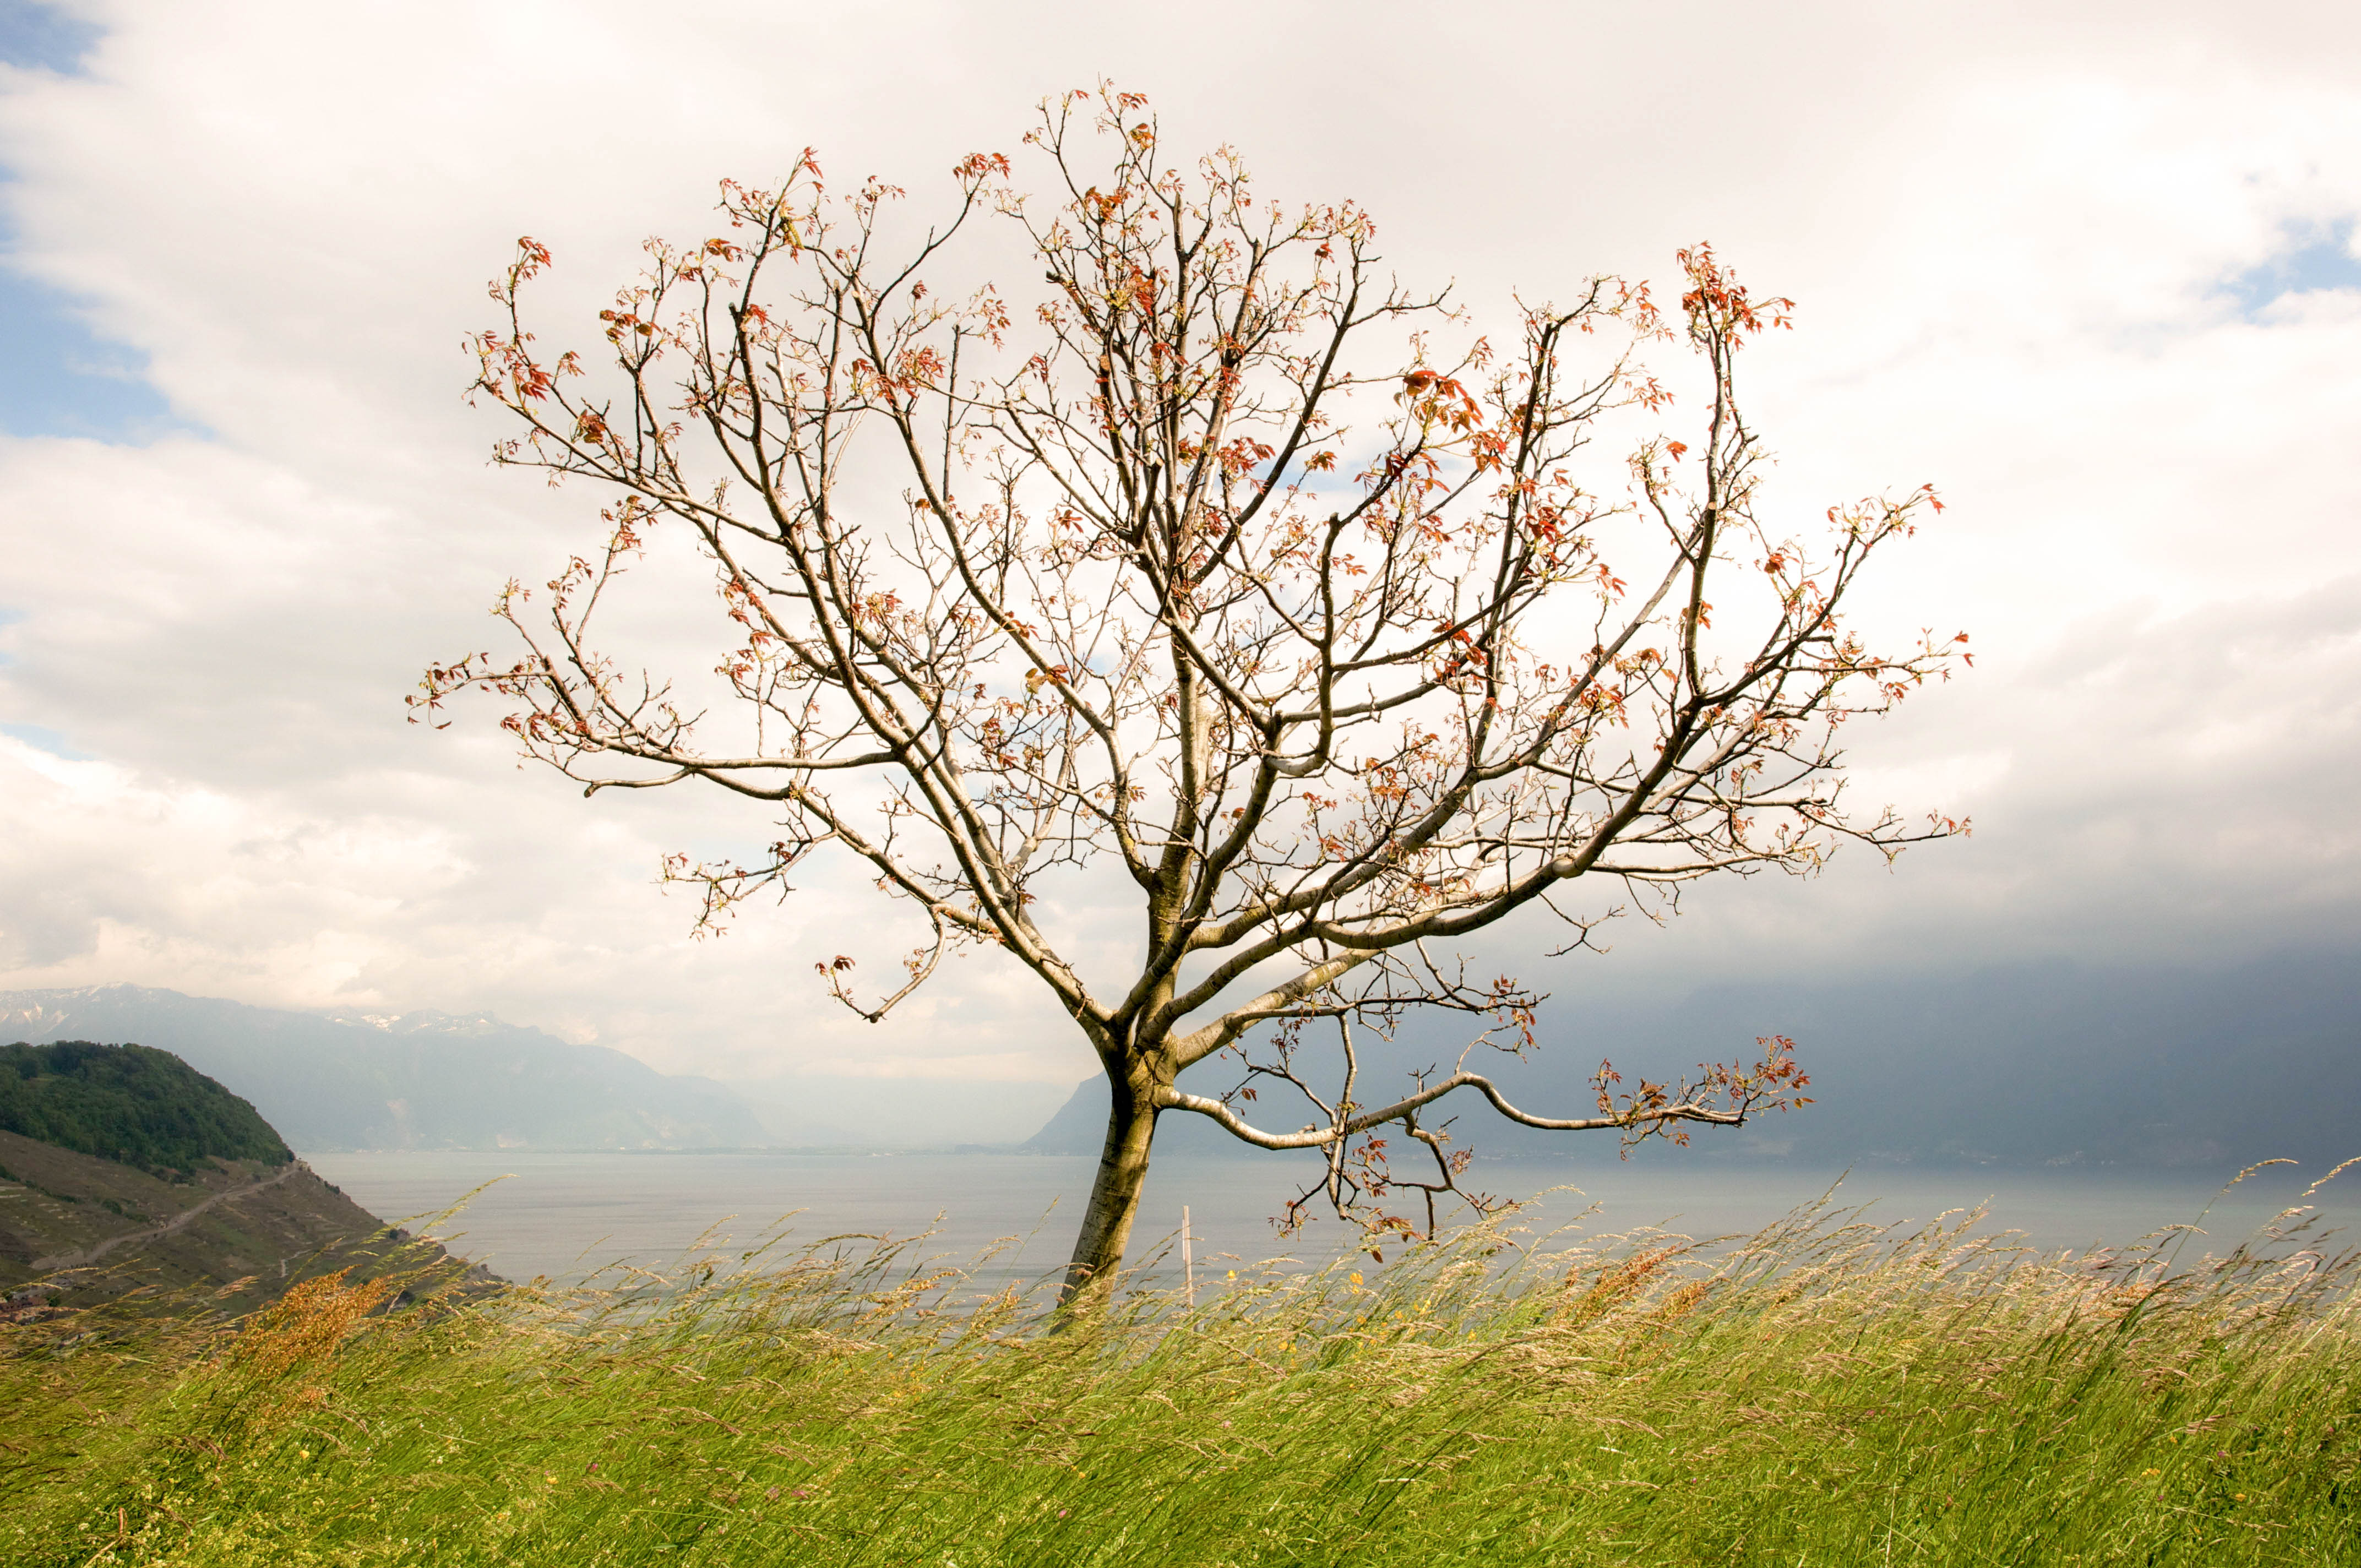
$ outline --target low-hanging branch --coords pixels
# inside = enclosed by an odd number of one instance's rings
[[[1587,1118],[1554,1119],[1532,1115],[1511,1104],[1490,1079],[1464,1070],[1380,1109],[1343,1116],[1327,1127],[1309,1124],[1294,1134],[1273,1134],[1252,1126],[1224,1102],[1170,1089],[1159,1096],[1161,1107],[1186,1110],[1212,1118],[1242,1141],[1265,1149],[1279,1150],[1325,1147],[1377,1126],[1408,1120],[1425,1106],[1463,1087],[1476,1087],[1500,1114],[1516,1123],[1545,1131],[1582,1131],[1656,1127],[1681,1121],[1723,1125],[1743,1124],[1747,1110],[1723,1110],[1685,1100]]]

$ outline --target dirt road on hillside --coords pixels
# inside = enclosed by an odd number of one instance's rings
[[[128,1245],[150,1241],[176,1231],[219,1204],[278,1185],[309,1168],[296,1160],[282,1170],[252,1182],[212,1195],[163,1223],[109,1238],[82,1251],[33,1259],[32,1267],[44,1271],[87,1266],[111,1252]]]

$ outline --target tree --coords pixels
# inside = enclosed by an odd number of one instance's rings
[[[1735,396],[1739,354],[1792,307],[1752,296],[1705,245],[1679,254],[1686,291],[1669,324],[1643,287],[1594,278],[1565,305],[1520,306],[1513,347],[1437,345],[1464,316],[1380,277],[1374,223],[1354,204],[1283,210],[1256,198],[1234,153],[1172,167],[1140,97],[1104,90],[1049,102],[1027,140],[1050,195],[1022,194],[1005,155],[966,158],[941,226],[895,242],[903,192],[874,181],[831,199],[808,152],[777,189],[722,185],[726,233],[684,248],[651,241],[647,270],[603,312],[604,364],[538,348],[522,302],[550,254],[529,237],[492,291],[506,321],[475,338],[478,392],[522,422],[497,458],[602,487],[605,543],[533,592],[511,582],[498,605],[524,651],[434,666],[412,701],[425,714],[469,685],[500,694],[522,748],[596,791],[706,784],[773,808],[780,835],[759,861],[665,865],[703,894],[705,927],[820,851],[852,857],[927,932],[893,984],[864,995],[847,956],[818,965],[836,998],[879,1020],[964,943],[998,948],[1041,981],[1087,1038],[1113,1087],[1105,1146],[1067,1277],[1071,1289],[1121,1263],[1161,1113],[1207,1115],[1252,1146],[1323,1150],[1326,1199],[1377,1232],[1419,1233],[1389,1195],[1455,1193],[1466,1158],[1432,1117],[1463,1088],[1527,1126],[1675,1135],[1797,1101],[1791,1048],[1623,1092],[1602,1064],[1595,1115],[1530,1115],[1466,1062],[1365,1098],[1356,1042],[1422,1008],[1474,1014],[1476,1045],[1528,1049],[1538,996],[1510,979],[1474,980],[1452,944],[1528,907],[1568,921],[1575,944],[1630,904],[1659,916],[1686,883],[1713,872],[1811,872],[1846,838],[1885,852],[1960,826],[1845,813],[1839,732],[1948,669],[1965,637],[1873,653],[1839,618],[1873,553],[1914,530],[1932,488],[1830,510],[1807,541],[1756,515],[1762,451]],[[592,627],[655,529],[681,529],[711,563],[729,639],[712,709],[606,653]],[[1137,903],[1137,965],[1085,975],[1049,931],[1057,887],[1118,867]],[[1587,444],[1669,404],[1638,352],[1684,338],[1705,371],[1694,444],[1642,433],[1603,481],[1576,478]],[[1023,245],[1032,284],[1017,293],[957,283],[962,236],[996,222]],[[1259,1091],[1299,1091],[1312,1119],[1279,1132],[1249,1122]],[[1185,1069],[1226,1054],[1241,1075],[1226,1096],[1180,1089]],[[1381,1132],[1427,1147],[1431,1176],[1393,1174]],[[1311,1044],[1334,1032],[1342,1078],[1315,1081]]]

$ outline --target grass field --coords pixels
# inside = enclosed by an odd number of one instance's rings
[[[989,1295],[900,1251],[694,1263],[675,1277],[564,1295],[524,1290],[451,1310],[370,1315],[374,1289],[318,1282],[234,1329],[169,1318],[67,1319],[0,1330],[0,1560],[14,1564],[896,1564],[1666,1563],[2361,1563],[2361,1350],[2353,1257],[2308,1247],[2299,1214],[2267,1245],[2211,1257],[2186,1234],[2111,1259],[2036,1256],[1943,1227],[1902,1237],[1814,1211],[1739,1246],[1706,1253],[1645,1234],[1577,1246],[1497,1223],[1392,1264],[1230,1280],[1192,1311],[1156,1293],[1126,1293],[1059,1332],[1045,1332],[1042,1298]]]

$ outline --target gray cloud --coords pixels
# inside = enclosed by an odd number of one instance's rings
[[[479,709],[439,735],[403,725],[399,700],[426,660],[495,643],[482,608],[505,577],[546,576],[580,541],[594,499],[488,470],[495,423],[461,405],[458,342],[519,231],[559,250],[553,303],[585,318],[647,232],[702,233],[715,177],[773,171],[811,142],[840,179],[880,170],[926,195],[958,153],[1011,142],[1033,97],[1106,72],[1154,93],[1175,137],[1240,143],[1274,194],[1364,199],[1406,277],[1456,278],[1479,312],[1601,268],[1663,271],[1673,246],[1709,235],[1756,280],[1804,301],[1800,325],[1750,369],[1795,516],[1877,486],[1939,481],[1955,507],[1884,585],[1883,628],[1971,627],[1980,669],[1857,740],[1864,795],[1973,814],[1977,838],[1799,884],[1703,890],[1669,930],[1634,929],[1568,983],[1642,992],[1702,970],[1863,970],[2058,951],[2092,957],[2355,938],[2353,836],[2339,798],[2353,768],[2361,538],[2344,452],[2356,414],[2361,293],[2320,288],[2246,310],[2221,285],[2272,263],[2291,230],[2361,212],[2356,23],[2324,7],[2307,28],[2266,33],[2195,6],[2123,14],[1791,7],[1778,30],[1727,28],[1730,8],[1505,7],[1446,29],[1422,6],[1358,6],[1350,27],[1219,5],[1184,32],[1094,9],[721,5],[652,35],[621,5],[414,5],[391,13],[257,2],[219,7],[78,6],[107,29],[80,76],[0,76],[0,148],[19,266],[81,300],[200,436],[1,440],[0,721],[55,731],[83,761],[0,740],[0,985],[134,981],[273,1004],[480,1009],[625,1047],[668,1069],[937,1072],[1025,1080],[1081,1076],[1082,1047],[1017,975],[978,957],[882,1028],[824,1011],[807,976],[816,948],[893,954],[904,940],[857,876],[823,871],[722,941],[690,942],[688,907],[651,885],[661,852],[760,842],[761,814],[687,797],[582,803],[561,780],[514,772]],[[703,582],[682,573],[683,622],[646,629],[657,657],[703,669]],[[1104,934],[1120,903],[1078,883],[1064,918]],[[1496,948],[1523,962],[1540,938],[1515,930]]]

